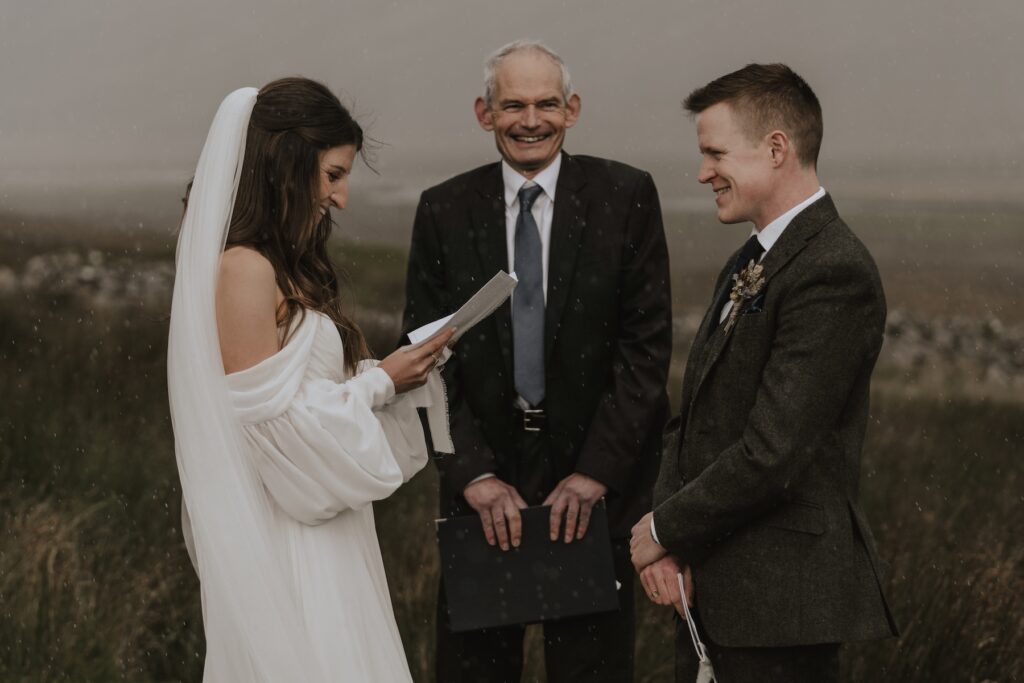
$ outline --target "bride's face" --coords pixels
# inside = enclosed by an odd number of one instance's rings
[[[331,206],[341,209],[345,208],[348,196],[348,180],[356,153],[355,145],[343,145],[328,149],[320,153],[320,175],[318,196],[321,216],[326,215]]]

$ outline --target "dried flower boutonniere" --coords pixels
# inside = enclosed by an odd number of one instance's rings
[[[734,284],[729,296],[733,304],[726,323],[725,332],[730,331],[745,304],[759,294],[765,285],[764,270],[763,266],[751,259],[747,266],[738,274],[733,275]]]

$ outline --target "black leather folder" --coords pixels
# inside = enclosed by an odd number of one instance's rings
[[[552,542],[549,536],[550,508],[538,506],[521,510],[523,529],[520,547],[504,551],[487,543],[477,515],[439,520],[437,526],[441,563],[452,631],[459,632],[492,627],[538,622],[620,609],[606,512],[603,503],[595,504],[586,537],[568,544],[560,540]]]

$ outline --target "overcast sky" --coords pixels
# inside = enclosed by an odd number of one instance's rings
[[[378,157],[383,177],[360,182],[415,187],[496,158],[492,139],[476,127],[471,104],[481,88],[482,60],[494,48],[520,36],[543,39],[566,59],[583,102],[582,120],[568,136],[567,149],[611,157],[654,170],[660,184],[697,192],[695,134],[678,103],[691,89],[751,61],[783,61],[805,77],[817,92],[825,113],[822,177],[885,195],[961,192],[1020,200],[1024,151],[1024,2],[1013,0],[846,1],[626,2],[523,0],[519,2],[336,0],[270,3],[181,0],[0,0],[0,190],[171,180],[190,175],[218,101],[230,90],[294,73],[320,79],[341,93],[373,135],[388,143]]]

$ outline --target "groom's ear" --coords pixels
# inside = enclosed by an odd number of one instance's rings
[[[482,97],[478,97],[475,102],[474,106],[475,114],[479,124],[485,131],[494,132],[493,114]]]
[[[776,130],[767,135],[767,142],[771,159],[771,164],[773,168],[779,168],[784,164],[788,156],[792,155],[793,150],[788,136],[782,130]]]

